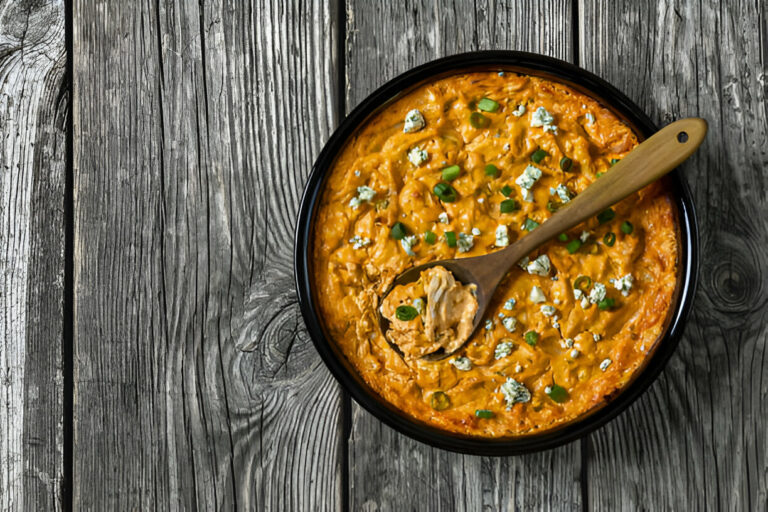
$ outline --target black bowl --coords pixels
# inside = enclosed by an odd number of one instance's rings
[[[564,425],[538,433],[498,439],[473,437],[444,431],[416,420],[389,404],[366,384],[326,332],[316,309],[311,257],[313,232],[313,218],[325,180],[336,158],[351,134],[382,107],[426,81],[461,72],[485,70],[516,72],[546,78],[566,84],[598,101],[630,126],[641,140],[659,130],[640,108],[614,87],[593,74],[569,63],[536,54],[510,51],[484,51],[456,55],[432,61],[408,71],[384,84],[358,105],[343,121],[327,142],[316,161],[304,190],[295,235],[295,275],[300,307],[308,331],[319,353],[334,376],[357,402],[380,420],[402,433],[419,441],[441,448],[464,453],[483,455],[512,455],[552,448],[579,438],[600,427],[624,410],[654,381],[677,346],[693,301],[698,269],[697,261],[698,235],[691,193],[677,170],[665,177],[667,188],[673,197],[680,242],[678,286],[667,318],[664,332],[631,381],[602,406]]]

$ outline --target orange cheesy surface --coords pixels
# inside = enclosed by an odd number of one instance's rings
[[[660,182],[652,185],[548,243],[517,266],[504,278],[483,320],[483,327],[451,358],[435,362],[400,355],[388,344],[379,329],[378,314],[383,295],[398,274],[410,267],[435,260],[477,256],[498,250],[524,236],[592,183],[639,143],[632,130],[596,101],[560,83],[512,73],[478,72],[449,76],[421,86],[382,108],[347,142],[326,179],[315,220],[312,253],[315,292],[320,315],[332,340],[374,391],[414,419],[445,430],[480,437],[509,437],[540,432],[572,421],[605,403],[635,375],[662,333],[677,282],[678,235],[671,197]],[[420,315],[430,309],[419,303]]]

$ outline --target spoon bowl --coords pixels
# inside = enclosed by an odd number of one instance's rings
[[[470,334],[455,350],[448,352],[441,348],[420,358],[430,361],[437,361],[446,358],[459,351],[476,332],[484,317],[498,285],[513,265],[551,239],[606,209],[665,175],[689,157],[703,141],[707,132],[707,122],[699,118],[687,118],[669,124],[644,141],[611,168],[610,172],[602,176],[536,228],[511,245],[501,250],[481,256],[429,262],[406,270],[397,277],[389,288],[382,296],[382,302],[395,287],[416,281],[423,270],[437,266],[442,266],[452,273],[456,280],[464,284],[475,283],[478,307]],[[388,344],[402,356],[402,351],[388,337],[389,322],[379,310],[379,326]]]

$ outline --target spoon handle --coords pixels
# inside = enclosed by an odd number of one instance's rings
[[[545,222],[514,245],[516,254],[525,255],[550,239],[599,213],[668,173],[689,157],[703,141],[707,132],[707,122],[700,118],[685,118],[669,124],[640,144],[607,172]]]

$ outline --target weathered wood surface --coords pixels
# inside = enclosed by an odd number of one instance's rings
[[[709,121],[710,133],[700,151],[682,168],[695,196],[701,235],[701,270],[694,311],[683,341],[660,378],[630,410],[593,436],[588,461],[590,505],[603,510],[765,510],[768,504],[768,251],[768,125],[766,72],[768,68],[768,7],[765,2],[703,0],[679,2],[651,2],[591,0],[581,3],[579,35],[581,64],[621,88],[660,124],[684,116],[702,116]]]
[[[569,510],[581,507],[581,441],[555,450],[521,457],[494,458],[459,455],[432,448],[412,440],[383,425],[359,406],[354,405],[349,443],[350,510]],[[443,2],[418,1],[406,3],[356,0],[347,3],[346,72],[347,109],[351,109],[376,87],[411,67],[442,56],[473,50],[499,48],[532,51],[570,60],[573,54],[572,2],[564,0],[513,2]]]
[[[0,510],[60,510],[63,467],[63,384],[62,363],[64,243],[64,212],[66,90],[64,86],[65,55],[64,40],[64,6],[62,1],[20,1],[0,0],[0,250],[4,256],[0,260],[0,421]]]
[[[342,497],[341,393],[305,334],[296,303],[292,267],[293,224],[303,184],[312,162],[337,120],[336,11],[324,2],[219,1],[117,2],[79,0],[74,3],[73,66],[75,240],[74,293],[75,318],[74,505],[75,509],[300,510],[339,509]]]

